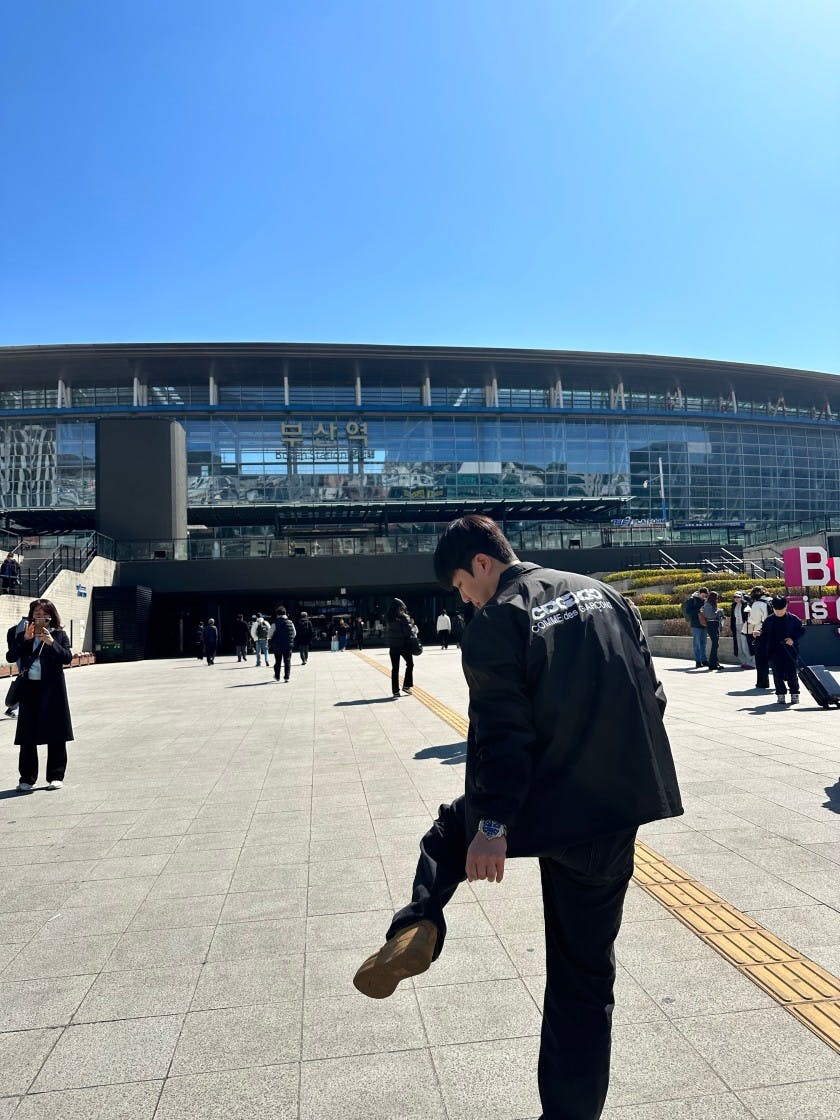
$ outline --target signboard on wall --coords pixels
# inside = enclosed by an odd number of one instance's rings
[[[838,584],[840,573],[840,557],[831,557],[824,548],[816,546],[785,549],[782,555],[786,588],[820,588]],[[801,595],[788,595],[788,605],[790,612],[806,622],[820,623],[825,622],[835,623],[840,622],[838,610],[839,595],[810,596],[806,593]]]

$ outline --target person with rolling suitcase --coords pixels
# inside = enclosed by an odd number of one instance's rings
[[[771,611],[762,626],[762,634],[773,677],[777,702],[783,706],[786,702],[786,692],[790,689],[790,701],[792,705],[799,703],[799,680],[797,669],[799,659],[798,647],[804,628],[800,619],[788,612],[787,605],[787,598],[783,596],[774,596],[770,603]]]

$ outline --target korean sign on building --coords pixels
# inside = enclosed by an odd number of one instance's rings
[[[367,447],[367,422],[353,419],[338,422],[309,419],[305,421],[288,420],[281,423],[281,442],[284,446],[275,452],[276,458],[282,460],[293,458],[299,461],[330,464],[373,459],[373,451]]]

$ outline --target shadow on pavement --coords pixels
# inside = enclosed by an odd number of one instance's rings
[[[822,806],[837,814],[840,814],[840,779],[832,786],[825,788],[825,792],[829,800]]]
[[[241,684],[232,684],[225,687],[229,688],[258,687],[276,683],[276,682],[273,676],[269,679],[253,682],[249,682]]]
[[[341,701],[335,702],[334,706],[355,706],[382,703],[394,703],[393,697],[389,696],[381,696],[383,697],[366,698],[347,701]]]
[[[417,759],[439,758],[442,764],[447,765],[460,763],[466,761],[466,743],[462,741],[457,743],[424,748],[416,753],[413,757]]]

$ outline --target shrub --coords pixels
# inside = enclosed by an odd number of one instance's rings
[[[640,608],[644,605],[664,605],[673,602],[672,596],[665,593],[640,593],[628,592],[624,597],[631,598]]]
[[[662,630],[663,636],[691,636],[691,631],[688,622],[684,617],[678,618],[669,618],[664,620]]]
[[[650,582],[668,582],[668,577],[674,578],[676,576],[680,578],[690,579],[697,575],[701,577],[703,573],[696,569],[683,569],[664,568],[660,569],[634,569],[610,573],[603,577],[605,582],[625,580],[634,580],[651,577]],[[656,580],[651,579],[655,576]]]
[[[719,578],[709,578],[695,582],[682,584],[674,584],[673,589],[673,594],[675,601],[679,598],[685,599],[702,586],[717,591],[719,595],[731,596],[734,590],[743,590],[748,591],[757,584],[750,578],[734,577],[730,576],[725,579]],[[771,594],[784,588],[784,580],[780,579],[765,580],[762,585],[766,587]]]
[[[694,578],[690,572],[688,573],[681,571],[676,573],[672,570],[663,572],[639,574],[631,578],[631,588],[642,588],[646,586],[657,585],[671,586],[676,582],[682,582]],[[696,586],[702,586],[699,582]]]
[[[681,609],[679,605],[671,604],[664,604],[662,605],[640,605],[638,609],[642,619],[674,619],[682,617]]]

